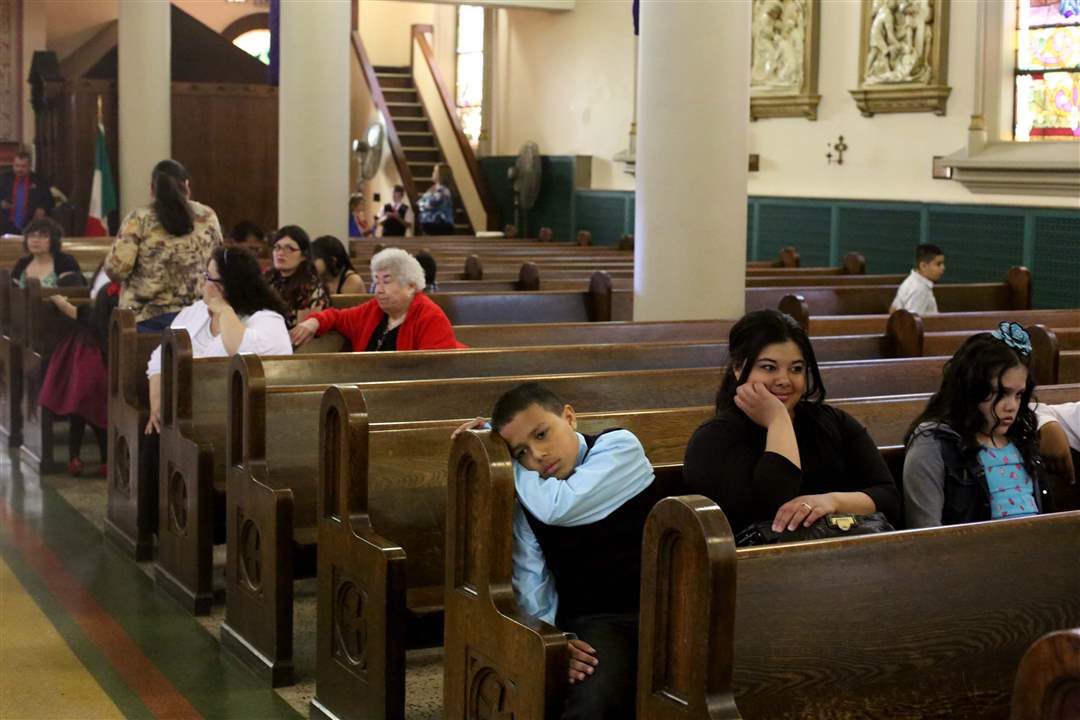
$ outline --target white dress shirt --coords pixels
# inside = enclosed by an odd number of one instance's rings
[[[1070,448],[1080,452],[1080,402],[1067,402],[1055,405],[1040,403],[1036,404],[1033,408],[1036,414],[1038,428],[1041,429],[1047,422],[1058,422],[1066,434]]]
[[[933,292],[934,283],[913,269],[900,286],[890,309],[892,311],[902,309],[921,315],[938,313],[938,308]]]

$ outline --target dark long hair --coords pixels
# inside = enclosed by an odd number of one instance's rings
[[[162,226],[173,236],[182,236],[190,233],[194,230],[193,214],[184,189],[184,184],[190,177],[186,169],[178,161],[168,159],[160,161],[154,168],[151,179],[154,197],[153,208]]]
[[[734,398],[737,387],[746,382],[762,350],[769,345],[791,341],[799,347],[806,364],[807,388],[801,402],[822,403],[825,399],[826,393],[812,345],[805,331],[791,316],[773,309],[767,309],[747,313],[733,326],[729,334],[729,362],[716,396],[716,410],[718,414],[735,407]],[[736,377],[736,367],[741,367],[741,372]]]
[[[288,237],[295,241],[301,252],[302,260],[289,277],[282,277],[278,292],[288,307],[301,307],[303,302],[306,298],[300,296],[301,285],[311,277],[320,281],[313,265],[310,236],[304,229],[295,225],[288,225],[282,227],[274,233],[271,243],[271,247],[284,237]],[[270,272],[280,276],[280,271],[272,267]]]
[[[1036,386],[1030,370],[1028,355],[1019,353],[989,332],[982,332],[969,337],[944,366],[942,384],[930,399],[926,407],[909,427],[905,440],[906,445],[918,434],[920,424],[932,422],[946,424],[960,436],[965,450],[969,452],[979,449],[976,433],[982,431],[985,421],[978,406],[993,394],[991,413],[1004,394],[1000,384],[1006,371],[1019,366],[1029,370],[1016,419],[1005,435],[1021,452],[1029,472],[1033,471],[1033,463],[1038,453],[1037,417],[1029,407]]]
[[[340,279],[350,271],[355,272],[355,269],[344,246],[340,240],[333,236],[326,235],[315,239],[311,244],[311,250],[312,260],[322,259],[326,265],[328,274]]]
[[[32,220],[23,230],[23,247],[25,252],[29,253],[27,238],[31,235],[47,235],[49,238],[49,251],[55,260],[62,248],[62,244],[63,228],[53,219],[46,217]]]
[[[288,314],[283,302],[268,284],[256,258],[244,249],[219,247],[213,251],[211,258],[216,264],[222,283],[222,291],[225,299],[237,314],[241,316],[251,315],[261,310],[271,310],[285,317]]]

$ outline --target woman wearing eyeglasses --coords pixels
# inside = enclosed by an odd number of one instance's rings
[[[309,314],[331,307],[330,295],[315,269],[311,254],[311,242],[307,233],[297,225],[283,226],[275,233],[272,249],[273,267],[267,271],[266,277],[270,285],[284,301],[286,308],[285,321],[290,329]]]
[[[267,283],[255,258],[248,252],[237,249],[217,248],[213,253],[204,276],[202,299],[181,310],[171,323],[171,328],[182,328],[189,333],[194,358],[231,356],[241,352],[263,355],[292,355],[292,346],[284,318],[285,308],[281,300]],[[151,435],[160,431],[161,385],[161,346],[153,351],[148,365],[150,416],[145,432]]]

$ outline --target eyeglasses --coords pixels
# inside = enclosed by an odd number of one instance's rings
[[[291,245],[278,243],[273,246],[273,252],[289,253],[288,254],[300,252],[299,247]]]
[[[210,276],[208,272],[203,274],[205,280],[212,283],[223,285],[223,278],[217,278]]]

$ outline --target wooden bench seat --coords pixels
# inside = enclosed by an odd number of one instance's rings
[[[983,708],[1008,704],[1008,687],[1019,655],[1032,640],[1060,617],[1080,614],[1080,572],[1074,556],[1080,539],[1080,512],[972,526],[904,532],[850,540],[742,549],[735,554],[730,529],[705,517],[685,516],[680,529],[724,528],[706,543],[687,533],[646,531],[643,577],[642,654],[639,658],[638,718],[735,718],[870,717],[1005,717],[978,714]],[[465,718],[483,684],[490,690],[513,684],[515,691],[499,710],[534,718],[558,717],[565,688],[566,648],[562,631],[518,613],[510,588],[510,521],[514,491],[508,451],[488,432],[460,439],[450,463],[447,523],[457,541],[447,545],[446,718]],[[973,685],[951,676],[945,682],[936,674],[962,672],[987,659],[977,654],[959,665],[953,659],[968,647],[1009,656],[989,673],[997,690],[967,694]],[[927,603],[943,604],[948,599],[950,620],[970,636],[954,650],[942,649],[927,625],[939,626],[940,615],[926,610]],[[963,622],[964,598],[995,594],[998,582],[1010,589],[990,603],[981,623]],[[985,570],[986,556],[1013,555],[1025,578],[1015,584]],[[933,702],[919,694],[925,663],[933,664]],[[985,530],[989,532],[977,547],[956,548],[966,557],[958,563],[953,548]],[[1033,606],[1021,598],[1026,582],[1040,585]],[[1039,536],[1021,552],[1013,544],[1030,532]],[[867,557],[882,543],[894,549],[873,560]],[[743,714],[714,715],[717,708],[734,709],[735,698]],[[836,634],[836,622],[859,629]],[[944,715],[925,715],[929,708],[940,708]],[[700,628],[711,628],[707,647]],[[735,603],[735,575],[738,571],[739,601]],[[879,600],[886,586],[892,602]],[[1058,575],[1064,561],[1071,574]]]
[[[848,716],[903,718],[948,717],[958,720],[1008,717],[1014,676],[1026,649],[1044,633],[1080,624],[1079,512],[790,545],[735,550],[731,532],[720,509],[702,496],[666,499],[653,510],[643,538],[642,600],[637,717],[648,720],[716,717],[708,707],[726,706],[733,717],[774,719]]]
[[[395,427],[407,421],[440,423],[487,412],[500,393],[535,375],[455,381],[423,381],[364,388],[379,413],[370,416]],[[583,405],[606,409],[689,404],[694,396],[701,405],[713,398],[720,371],[709,369],[700,372],[684,371],[666,381],[667,370],[651,373],[595,374],[545,377],[545,382],[568,397],[580,397]],[[234,586],[231,572],[227,577],[227,631],[244,639],[230,641],[232,649],[255,648],[241,656],[273,682],[288,682],[292,659],[274,655],[285,644],[276,631],[291,624],[291,589],[264,582],[256,593],[251,587]],[[230,460],[226,516],[249,518],[260,531],[260,546],[273,554],[260,563],[265,576],[271,564],[280,571],[281,553],[286,553],[295,535],[293,527],[282,527],[279,519],[294,512],[280,510],[283,503],[307,508],[314,503],[318,485],[305,473],[287,480],[282,476],[273,476],[271,486],[290,492],[272,497],[265,489],[244,489],[244,485],[260,484],[254,473],[241,473],[242,465]],[[412,448],[383,451],[373,437],[368,452],[370,471],[368,482],[399,488],[413,487],[420,477],[433,477],[440,487],[446,482],[440,470],[450,444],[446,436]],[[837,363],[823,369],[834,382],[843,376],[847,387],[877,386],[885,376],[894,390],[925,391],[936,386],[943,358],[921,358],[908,360]],[[271,387],[265,395],[264,414],[268,418],[275,414],[274,407],[313,405],[313,400],[301,400],[297,392],[318,393],[316,386],[281,389]],[[266,458],[255,457],[251,462],[273,468],[273,452],[290,452],[289,445],[274,443],[272,436],[250,440],[246,430],[243,447],[265,448]],[[239,413],[231,407],[229,429],[235,428],[238,416],[260,431],[259,414]],[[309,438],[320,425],[320,418],[304,420]],[[393,513],[386,513],[381,524],[400,522]],[[230,544],[228,568],[239,549]],[[356,450],[341,449],[341,457],[355,457]],[[339,436],[346,441],[356,436],[350,429]],[[350,466],[350,472],[368,472],[369,467]],[[335,410],[352,422],[354,413]],[[238,445],[232,440],[226,442],[230,452]],[[421,579],[410,570],[410,583]],[[265,500],[257,506],[244,506],[247,501],[257,502]],[[324,417],[321,425],[333,422]]]
[[[55,444],[56,418],[46,409],[39,406],[38,399],[48,362],[55,348],[78,328],[76,321],[62,314],[48,299],[52,295],[65,295],[77,306],[89,303],[89,289],[84,287],[64,288],[43,288],[39,280],[30,278],[24,291],[13,287],[13,296],[22,294],[25,299],[26,331],[22,349],[22,393],[20,408],[22,430],[21,437],[20,458],[29,468],[40,474],[56,473],[63,469],[64,464],[55,459]]]
[[[1033,643],[1023,657],[1016,675],[1012,698],[1010,720],[1070,720],[1080,716],[1080,628],[1075,627],[1049,633]]]
[[[105,534],[138,561],[152,559],[157,523],[157,484],[141,481],[141,453],[143,433],[149,417],[148,383],[145,374],[150,355],[160,342],[159,334],[137,332],[134,313],[130,310],[117,308],[112,313],[109,332],[108,463],[108,483]]]

